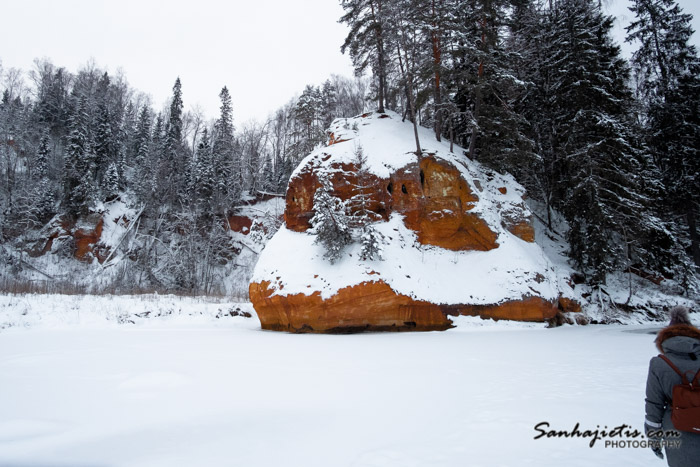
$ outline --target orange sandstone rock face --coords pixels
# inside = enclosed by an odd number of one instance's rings
[[[509,301],[504,303],[493,305],[478,305],[466,306],[460,309],[460,314],[467,315],[477,315],[483,318],[490,318],[495,320],[504,319],[523,321],[535,321],[540,322],[553,317],[558,312],[557,305],[538,297],[528,297],[521,300]]]
[[[502,213],[502,226],[511,233],[522,240],[531,243],[535,243],[535,232],[531,222],[531,217],[522,215],[526,210],[523,203],[519,203],[516,209],[512,209]]]
[[[30,256],[37,257],[54,251],[57,243],[62,246],[60,251],[66,252],[65,247],[70,247],[72,255],[79,261],[90,263],[95,259],[102,264],[110,257],[111,251],[109,240],[118,240],[120,235],[127,229],[133,220],[127,214],[120,210],[120,216],[110,216],[109,210],[101,213],[92,213],[82,217],[78,220],[61,217],[54,218],[44,229],[44,236],[40,237],[29,252]],[[114,234],[116,229],[119,234]]]
[[[247,235],[250,231],[252,224],[252,219],[246,216],[234,215],[230,215],[227,220],[228,224],[228,228],[232,231],[242,233]]]
[[[103,220],[100,218],[95,228],[91,230],[85,229],[78,229],[73,235],[75,239],[76,246],[75,255],[76,258],[82,261],[87,261],[91,260],[90,253],[93,253],[93,248],[98,242],[101,236],[103,227]]]
[[[285,223],[288,229],[299,232],[305,231],[311,227],[310,221],[313,216],[313,199],[316,189],[320,186],[314,174],[309,170],[297,176],[289,183],[286,194],[286,206],[284,214]]]
[[[406,216],[406,226],[417,232],[420,243],[452,250],[477,250],[486,251],[497,247],[496,240],[497,236],[479,216],[467,212],[473,208],[478,199],[469,186],[456,169],[438,161],[432,157],[421,159],[419,166],[419,184],[415,188],[417,207],[403,211]]]
[[[581,305],[573,299],[561,296],[558,300],[559,307],[562,311],[567,312],[572,312],[576,313],[581,312]]]
[[[393,173],[389,179],[383,179],[370,174],[360,182],[369,188],[369,209],[376,213],[379,218],[386,220],[394,211],[404,215],[406,226],[415,231],[421,244],[435,246],[456,251],[475,250],[486,251],[497,247],[497,236],[479,216],[469,213],[479,199],[455,167],[433,157],[425,157],[417,164],[412,164]],[[286,196],[285,223],[290,230],[304,232],[311,227],[310,220],[313,216],[313,196],[320,184],[315,174],[313,165],[309,164],[301,169],[290,181]],[[353,196],[360,181],[357,175],[357,168],[352,164],[342,164],[332,163],[330,172],[334,195],[346,201]]]
[[[346,139],[338,139],[336,138],[334,133],[330,133],[329,138],[328,146],[347,141]]]
[[[533,226],[527,221],[521,221],[514,224],[505,225],[509,232],[527,242],[531,243],[535,243],[535,232]]]
[[[451,327],[451,323],[436,305],[415,303],[408,297],[397,294],[384,282],[365,282],[354,286],[341,289],[329,299],[323,300],[318,291],[311,295],[297,294],[284,296],[273,295],[268,282],[250,284],[250,299],[255,305],[263,329],[296,332],[354,332],[371,330],[443,330]],[[417,304],[425,306],[411,306]]]
[[[250,284],[250,297],[255,306],[263,329],[301,333],[342,333],[366,331],[421,331],[444,330],[454,326],[448,316],[465,315],[496,319],[514,319],[524,321],[543,321],[552,317],[558,312],[556,305],[537,297],[530,297],[495,305],[442,305],[416,300],[404,295],[398,294],[382,281],[366,282],[341,289],[327,300],[323,300],[319,292],[310,295],[298,294],[283,296],[274,294],[268,281]]]

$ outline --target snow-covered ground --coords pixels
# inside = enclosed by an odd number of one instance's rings
[[[536,438],[535,425],[548,421],[550,429],[571,431],[578,422],[580,431],[623,425],[642,430],[644,389],[649,358],[655,354],[651,326],[569,326],[545,330],[541,324],[494,322],[458,317],[458,328],[444,332],[346,335],[298,335],[261,331],[256,317],[215,317],[232,310],[250,311],[249,305],[172,297],[114,297],[0,296],[0,363],[0,465],[145,466],[447,466],[635,466],[662,465],[647,448],[606,448],[604,438],[589,448],[590,438]],[[149,317],[130,319],[150,309]]]

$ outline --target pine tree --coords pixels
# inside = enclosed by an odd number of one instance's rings
[[[336,87],[331,80],[326,80],[323,85],[320,92],[320,119],[321,123],[320,124],[322,129],[328,128],[332,122],[334,118],[341,116],[337,114],[338,100],[338,93]]]
[[[425,52],[421,42],[421,34],[416,17],[417,6],[415,0],[393,0],[386,5],[384,15],[392,26],[388,31],[387,35],[390,39],[387,45],[391,45],[391,55],[398,64],[399,75],[398,79],[405,94],[405,106],[404,119],[407,115],[413,125],[416,148],[415,154],[420,155],[422,151],[418,132],[419,118],[418,102],[420,90],[421,65]]]
[[[297,101],[294,113],[295,117],[302,125],[304,129],[302,135],[308,142],[306,145],[308,151],[313,149],[314,142],[319,139],[319,132],[323,131],[319,124],[321,117],[321,106],[322,108],[321,95],[319,89],[311,85],[307,85]]]
[[[350,30],[341,48],[342,53],[349,51],[355,70],[358,75],[362,74],[369,66],[376,81],[378,108],[379,113],[384,113],[387,94],[387,80],[388,70],[385,32],[388,27],[388,22],[385,13],[386,4],[391,2],[385,0],[341,0],[341,5],[345,12],[340,21],[348,24]]]

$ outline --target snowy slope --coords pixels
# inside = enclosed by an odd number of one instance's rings
[[[486,252],[456,252],[434,247],[417,247],[415,233],[405,227],[400,215],[393,215],[389,222],[377,224],[376,228],[389,240],[384,247],[384,260],[358,262],[360,245],[354,244],[347,249],[345,258],[332,265],[323,257],[324,251],[322,247],[313,243],[314,237],[305,233],[293,232],[283,227],[267,244],[265,253],[256,266],[253,281],[270,280],[279,295],[300,293],[309,294],[319,291],[324,299],[334,295],[338,289],[368,281],[383,280],[397,292],[421,300],[446,304],[493,304],[509,299],[519,299],[534,292],[539,296],[554,300],[558,295],[558,290],[553,286],[553,271],[549,262],[536,244],[529,244],[510,234],[499,236],[500,245],[497,249]],[[551,280],[536,281],[537,273],[551,275]]]
[[[153,223],[159,221],[142,217],[142,206],[135,205],[123,193],[121,198],[108,202],[100,203],[90,215],[79,219],[76,225],[65,222],[58,216],[46,225],[42,230],[28,231],[22,240],[15,245],[9,244],[0,245],[0,281],[10,290],[72,293],[137,292],[134,276],[141,278],[147,276],[139,272],[135,259],[146,243],[152,240]],[[246,228],[240,232],[231,230],[227,232],[232,248],[231,256],[233,260],[213,267],[213,292],[247,299],[249,281],[258,256],[265,243],[279,226],[284,208],[284,198],[278,197],[262,200],[251,197],[243,201],[234,213],[239,217],[246,217],[253,221],[250,231]],[[80,230],[93,233],[101,220],[102,230],[96,245],[92,246],[81,262],[75,256],[75,231]],[[173,282],[173,278],[162,268],[156,268],[162,287],[145,283],[144,290],[163,289]],[[160,243],[162,256],[166,259],[169,247],[161,238]],[[103,263],[99,262],[94,253],[99,251]]]
[[[537,244],[525,242],[511,233],[501,224],[501,220],[515,210],[530,214],[522,202],[523,188],[509,175],[497,174],[461,156],[462,149],[456,146],[453,153],[449,151],[449,143],[436,141],[430,130],[419,128],[423,151],[448,162],[458,169],[479,198],[470,213],[478,214],[498,236],[498,248],[488,251],[452,251],[418,244],[414,233],[405,227],[401,215],[395,214],[388,220],[374,225],[388,240],[384,246],[384,261],[358,261],[359,244],[349,247],[342,259],[332,265],[323,257],[324,249],[314,243],[315,237],[307,233],[296,233],[283,226],[269,242],[255,269],[252,282],[269,281],[278,295],[320,293],[323,298],[332,297],[339,289],[368,281],[384,281],[397,292],[414,298],[440,304],[493,304],[533,295],[554,301],[560,294],[557,276],[551,263]],[[419,160],[412,145],[414,140],[412,125],[393,112],[387,112],[388,118],[375,113],[350,119],[336,119],[330,129],[336,144],[318,148],[301,163],[297,171],[311,163],[320,171],[332,171],[331,164],[354,161],[356,147],[361,146],[367,161],[367,170],[381,177],[388,177],[392,172]]]
[[[610,323],[639,324],[666,320],[665,312],[677,304],[698,310],[698,295],[692,293],[688,296],[682,293],[682,288],[677,282],[668,279],[656,284],[637,275],[619,271],[608,274],[606,283],[598,289],[593,289],[584,283],[574,284],[571,278],[578,273],[571,265],[567,253],[569,246],[565,238],[568,227],[562,216],[555,212],[552,213],[552,231],[546,227],[544,206],[533,200],[527,201],[535,215],[533,224],[536,234],[536,241],[553,265],[558,286],[565,296],[573,299],[582,306],[583,313],[594,323]]]

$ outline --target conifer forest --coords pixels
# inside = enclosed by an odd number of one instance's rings
[[[610,274],[624,272],[675,280],[678,295],[696,292],[700,250],[697,222],[700,210],[700,61],[692,37],[691,17],[673,0],[633,0],[625,40],[635,48],[630,58],[624,57],[612,34],[614,18],[605,14],[598,0],[341,0],[343,15],[337,20],[348,27],[347,38],[337,46],[352,59],[356,77],[333,75],[321,84],[310,84],[266,119],[257,121],[238,116],[228,88],[209,90],[221,100],[217,116],[186,108],[188,84],[175,76],[168,104],[156,108],[147,95],[129,85],[125,73],[109,74],[92,62],[74,71],[46,59],[36,59],[31,71],[0,67],[0,284],[6,289],[19,288],[31,272],[26,257],[56,224],[76,225],[118,200],[138,214],[132,220],[137,237],[117,246],[125,253],[107,280],[89,290],[96,292],[102,287],[125,293],[151,290],[187,293],[224,293],[216,270],[238,267],[241,252],[252,247],[228,235],[226,220],[257,199],[284,196],[289,177],[302,159],[329,138],[326,130],[334,119],[390,109],[414,125],[432,129],[435,138],[463,148],[462,156],[500,173],[511,173],[526,189],[535,215],[553,230],[565,219],[568,260],[590,287],[604,287]],[[72,262],[75,246],[69,237],[51,247],[56,257]],[[281,221],[276,218],[250,229],[264,241]],[[421,140],[415,131],[416,152],[421,153]]]

